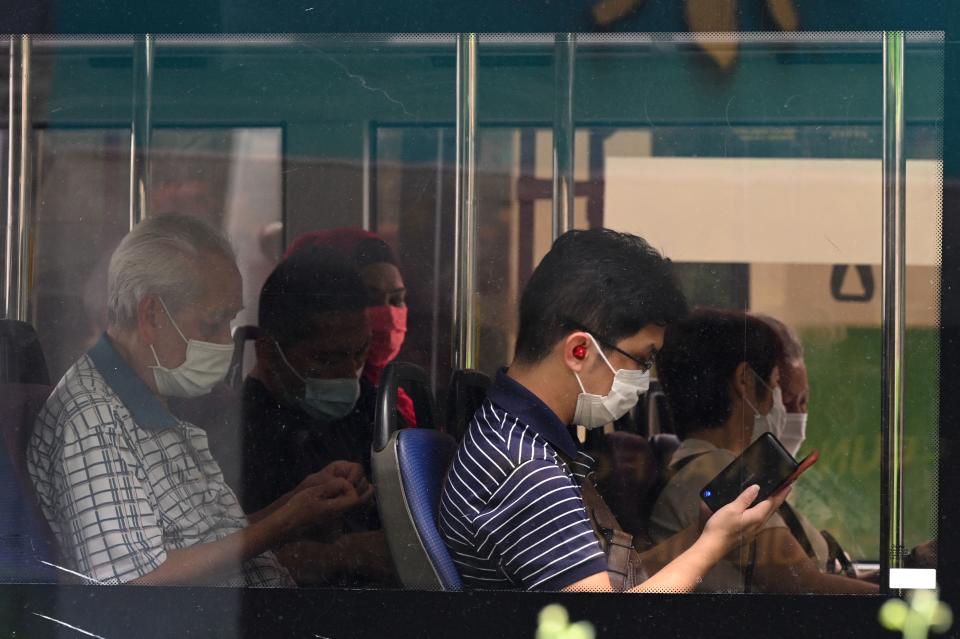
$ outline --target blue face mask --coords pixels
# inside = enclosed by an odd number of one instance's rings
[[[315,419],[330,421],[338,420],[348,415],[353,409],[360,395],[360,388],[359,377],[362,367],[355,377],[326,379],[308,377],[304,378],[288,361],[278,343],[277,347],[282,359],[291,372],[305,384],[304,396],[296,400],[303,411]]]

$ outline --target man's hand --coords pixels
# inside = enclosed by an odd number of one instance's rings
[[[369,501],[373,494],[373,487],[368,484],[363,494],[359,494],[353,484],[343,477],[333,477],[321,482],[319,479],[313,481],[312,485],[297,490],[282,507],[288,530],[287,539],[295,538],[305,530],[310,528],[330,526],[345,513]]]
[[[749,487],[734,500],[706,519],[700,541],[708,545],[718,559],[733,550],[745,544],[752,542],[763,526],[782,504],[791,491],[790,487],[778,491],[762,502],[751,508],[750,507],[759,492],[759,486],[754,485]],[[701,503],[701,522],[710,511]]]
[[[304,489],[324,484],[333,479],[340,478],[344,479],[351,483],[359,496],[366,502],[368,492],[372,494],[372,486],[365,476],[362,466],[354,462],[342,461],[334,461],[327,465],[321,470],[306,477],[293,492],[298,492]]]

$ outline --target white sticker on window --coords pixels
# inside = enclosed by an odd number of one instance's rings
[[[926,589],[931,590],[936,589],[936,569],[890,569],[890,587],[893,589],[909,589],[913,590],[922,589]]]

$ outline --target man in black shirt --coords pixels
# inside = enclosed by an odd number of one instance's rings
[[[376,390],[360,377],[370,339],[363,285],[353,266],[333,251],[309,247],[284,260],[264,283],[259,302],[259,336],[255,343],[257,362],[244,384],[242,403],[243,461],[239,492],[243,506],[254,508],[299,485],[306,477],[329,464],[340,461],[355,462],[370,476],[370,451],[373,435]],[[300,584],[359,585],[393,584],[392,568],[374,505],[345,518],[341,536],[289,545],[277,554]]]
[[[341,419],[329,421],[313,418],[301,409],[283,404],[276,397],[252,371],[244,382],[242,393],[242,411],[244,426],[244,455],[242,487],[242,500],[244,504],[270,504],[272,495],[283,494],[297,486],[304,477],[334,461],[349,460],[361,464],[366,474],[370,477],[370,453],[375,397],[375,389],[367,382],[360,380],[360,396],[349,414]]]

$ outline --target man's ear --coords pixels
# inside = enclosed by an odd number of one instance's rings
[[[561,355],[566,366],[571,370],[577,373],[582,372],[589,355],[591,342],[587,333],[583,332],[575,332],[566,336],[560,345],[561,351]]]
[[[739,364],[735,370],[732,385],[734,393],[741,399],[748,397],[754,396],[753,377],[750,371],[750,367],[748,363],[744,361]]]
[[[159,327],[160,315],[163,311],[156,296],[152,295],[147,295],[140,300],[137,306],[137,315],[136,313],[138,336],[144,345],[154,345],[156,338],[156,334]]]

